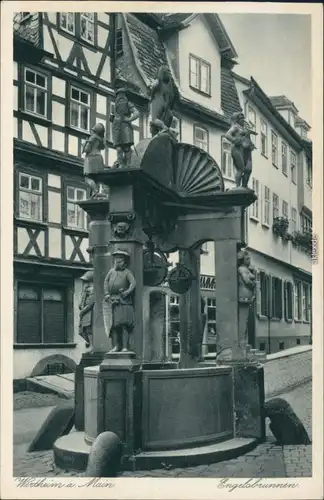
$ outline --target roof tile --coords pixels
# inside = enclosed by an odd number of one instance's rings
[[[32,13],[30,17],[23,21],[21,21],[21,13],[16,13],[14,16],[13,26],[14,34],[16,34],[20,37],[36,46],[36,47],[41,48],[41,41],[39,19],[40,13],[36,12],[37,13]]]
[[[149,84],[151,84],[156,78],[158,69],[161,65],[165,65],[169,67],[166,56],[164,47],[158,36],[157,32],[152,29],[131,15],[126,15],[130,35],[134,44],[139,62],[142,69]]]
[[[233,113],[242,111],[234,79],[230,69],[225,68],[221,68],[221,106],[224,113],[226,117],[230,117]]]

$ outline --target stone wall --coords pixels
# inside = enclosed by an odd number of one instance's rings
[[[266,400],[270,397],[290,391],[293,388],[312,379],[312,346],[308,345],[306,346],[300,346],[296,347],[272,354],[268,355],[264,367],[265,393]]]

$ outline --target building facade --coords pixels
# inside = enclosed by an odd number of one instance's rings
[[[83,143],[93,125],[100,120],[104,123],[110,140],[108,122],[113,102],[111,50],[114,18],[105,13],[24,13],[15,14],[14,23],[14,206],[14,378],[19,379],[27,376],[74,369],[84,349],[84,343],[78,335],[78,307],[82,285],[80,278],[90,266],[88,249],[88,219],[77,203],[87,197],[87,188],[84,182],[81,154]],[[105,153],[105,163],[114,162],[115,150],[108,143]]]
[[[273,217],[288,215],[291,232],[307,232],[311,226],[311,144],[307,139],[307,123],[296,116],[294,128],[287,122],[286,111],[266,96],[256,82],[239,77],[233,72],[238,56],[219,17],[213,14],[18,13],[14,21],[14,118],[15,230],[14,263],[15,322],[14,353],[15,379],[46,372],[54,364],[54,372],[62,364],[73,369],[85,347],[78,337],[78,306],[81,289],[80,277],[89,267],[87,218],[76,203],[88,196],[82,173],[82,145],[92,126],[100,121],[105,127],[108,140],[103,159],[107,168],[116,160],[109,118],[114,109],[114,86],[118,83],[127,86],[129,97],[141,113],[134,125],[135,144],[150,133],[149,90],[162,63],[168,67],[179,90],[180,98],[175,110],[174,128],[178,129],[179,141],[193,144],[209,152],[221,167],[227,189],[233,186],[234,174],[229,145],[224,136],[229,127],[232,113],[242,110],[258,132],[251,185],[260,197],[246,215],[245,238],[258,272],[257,304],[251,325],[251,343],[258,348],[274,351],[308,341],[311,329],[309,312],[311,292],[310,258],[299,244],[276,236],[272,230]],[[205,352],[213,356],[217,348],[217,307],[213,291],[216,286],[213,243],[206,243],[201,250],[201,292],[205,300],[208,319],[204,338]],[[166,292],[165,335],[172,338],[171,347],[176,355],[178,348],[177,296],[164,287]],[[168,257],[174,263],[178,260],[175,254]],[[277,153],[278,165],[271,165]],[[266,146],[266,154],[260,154]]]

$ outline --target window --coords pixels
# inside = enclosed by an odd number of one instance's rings
[[[291,179],[294,184],[297,184],[297,159],[296,155],[292,150],[291,153]]]
[[[290,125],[294,128],[295,128],[295,118],[296,118],[294,113],[293,112],[289,110],[288,113],[288,121]]]
[[[263,216],[263,224],[267,226],[271,225],[270,224],[270,189],[266,186],[264,186],[264,193]]]
[[[312,219],[304,214],[301,215],[301,220],[302,232],[305,233],[312,232]]]
[[[75,34],[75,13],[71,12],[61,12],[60,15],[60,25],[61,29],[69,33],[74,34]]]
[[[87,230],[87,225],[86,214],[82,208],[77,203],[85,199],[86,195],[85,189],[78,188],[72,187],[67,187],[67,226],[70,228],[74,228],[82,230]]]
[[[116,32],[116,46],[115,48],[116,52],[116,56],[119,56],[123,54],[123,34],[122,29],[117,29]]]
[[[270,296],[270,278],[264,271],[260,271],[259,275],[260,277],[260,314],[267,317],[269,316]]]
[[[259,350],[261,351],[265,351],[266,349],[265,342],[260,342],[259,345]]]
[[[216,351],[217,332],[216,327],[216,299],[211,298],[207,298],[206,300],[207,304],[207,321],[208,343],[208,353],[215,353]]]
[[[294,300],[293,293],[293,285],[290,281],[286,281],[284,285],[284,310],[285,320],[288,321],[292,321],[293,319],[293,298]]]
[[[251,216],[256,219],[258,220],[259,218],[259,181],[254,178],[252,178],[252,188],[258,198],[255,201],[251,206]]]
[[[294,317],[295,315],[295,320],[300,321],[302,320],[302,286],[301,282],[296,281],[294,287],[294,300],[295,310]]]
[[[271,150],[272,158],[272,164],[277,167],[278,167],[278,137],[273,130],[272,132],[271,130],[271,144],[272,152]]]
[[[55,286],[54,287],[31,283],[20,283],[18,286],[17,327],[16,338],[17,343],[24,344],[36,344],[63,343],[67,342],[66,329],[66,289]]]
[[[222,138],[222,157],[221,164],[222,172],[225,177],[233,178],[234,176],[233,168],[232,163],[231,149],[231,145],[229,141],[225,138]]]
[[[297,209],[293,207],[291,209],[291,230],[292,232],[296,232],[297,230]]]
[[[43,217],[42,210],[42,179],[28,174],[19,173],[19,217],[32,220],[38,221],[42,221]]]
[[[86,131],[89,131],[90,121],[90,94],[74,87],[71,87],[71,91],[70,96],[71,96],[70,109],[70,126],[79,129]]]
[[[194,125],[194,145],[208,152],[209,147],[208,140],[208,131],[205,129],[198,126]]]
[[[272,277],[272,318],[275,319],[282,319],[283,312],[282,295],[282,281],[281,279],[276,277]]]
[[[211,91],[210,84],[210,68],[211,70],[210,64],[190,54],[189,58],[190,72],[190,85],[191,87],[204,93],[210,95]]]
[[[289,218],[288,213],[288,204],[284,199],[282,202],[282,216],[286,218],[287,219]]]
[[[306,160],[306,182],[309,187],[312,187],[312,163],[311,159],[307,157]]]
[[[180,119],[174,116],[171,125],[171,129],[175,130],[178,134],[178,140],[181,140],[181,123]]]
[[[40,73],[30,69],[25,68],[24,79],[24,107],[25,111],[38,115],[45,117],[47,116],[47,77]]]
[[[303,321],[305,322],[309,322],[310,320],[310,288],[308,284],[304,283],[302,285],[302,313]]]
[[[91,12],[72,13],[70,12],[60,12],[59,15],[59,28],[64,31],[92,45],[96,44],[95,43],[95,34],[96,28],[95,17],[95,13]]]
[[[256,131],[256,114],[254,110],[251,106],[248,106],[248,121],[250,128],[254,131]],[[256,143],[256,137],[255,135],[251,135],[251,139],[254,144]]]
[[[92,12],[84,12],[80,14],[80,34],[82,39],[92,44],[94,43],[94,13]]]
[[[298,337],[296,340],[296,345],[300,345],[301,343],[300,339]]]
[[[282,142],[281,148],[282,166],[282,171],[287,177],[287,147],[286,143]]]
[[[282,341],[283,342],[279,342],[279,350],[284,350],[284,342]]]
[[[274,218],[279,217],[279,198],[274,192],[273,195],[273,219],[276,219]]]
[[[265,156],[267,157],[268,153],[268,141],[267,130],[267,126],[266,122],[262,119],[260,119],[261,129],[261,153]]]
[[[179,297],[171,294],[169,304],[169,335],[171,338],[172,354],[176,354],[180,353],[180,329],[179,306]]]

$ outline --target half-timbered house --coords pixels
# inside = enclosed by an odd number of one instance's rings
[[[14,322],[14,378],[72,368],[85,348],[78,335],[78,306],[82,283],[80,278],[89,267],[87,216],[77,203],[87,197],[87,188],[84,182],[81,153],[83,142],[94,124],[100,122],[105,125],[108,143],[103,157],[107,166],[115,161],[115,150],[111,147],[111,133],[108,123],[113,107],[114,95],[112,87],[113,74],[112,49],[114,16],[107,13],[91,13],[21,12],[14,15],[14,62],[13,66],[14,108],[14,292],[15,301]]]

